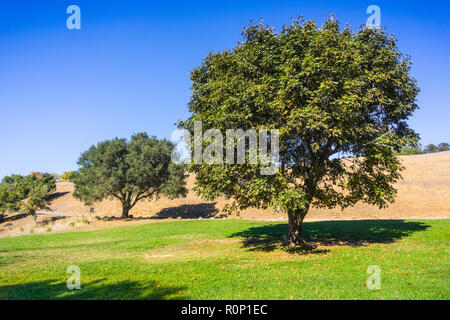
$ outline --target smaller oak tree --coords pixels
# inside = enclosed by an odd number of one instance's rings
[[[35,224],[37,221],[36,212],[39,210],[46,210],[51,211],[51,200],[50,196],[53,191],[49,185],[45,184],[36,184],[30,191],[27,198],[22,201],[20,208],[24,213],[33,217]]]
[[[434,144],[430,144],[426,146],[424,150],[424,153],[434,153],[439,152],[439,147]]]
[[[56,189],[55,179],[51,174],[45,173],[40,173],[38,174],[34,172],[27,176],[13,175],[4,177],[0,185],[0,216],[7,212],[17,212],[21,211],[32,216],[36,223],[36,212],[39,210],[50,210],[51,199],[51,195]]]
[[[449,151],[450,150],[450,146],[449,143],[443,142],[444,143],[440,143],[438,146],[440,152],[447,151]]]
[[[74,197],[82,201],[87,205],[108,198],[116,198],[122,203],[122,218],[127,218],[131,209],[142,199],[151,199],[160,195],[164,195],[170,198],[185,196],[187,192],[185,185],[185,167],[171,162],[171,156],[174,145],[166,140],[158,140],[154,137],[150,137],[145,133],[139,133],[132,136],[130,141],[116,138],[99,143],[82,154],[78,162],[80,169],[73,175],[73,181],[75,186]]]

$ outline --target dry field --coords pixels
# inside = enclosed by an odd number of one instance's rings
[[[403,173],[403,179],[397,183],[398,196],[395,203],[385,209],[381,210],[376,207],[360,204],[342,211],[338,208],[330,210],[312,208],[306,219],[310,221],[319,220],[389,219],[414,218],[450,218],[450,151],[428,155],[406,156],[401,157],[406,169]],[[117,221],[101,221],[95,216],[121,216],[121,204],[116,200],[106,200],[94,205],[94,214],[90,213],[90,208],[72,197],[73,184],[69,182],[58,182],[52,205],[52,211],[56,213],[63,213],[85,215],[85,217],[64,217],[38,216],[39,225],[36,227],[32,219],[23,215],[8,216],[4,222],[0,224],[0,237],[34,233],[42,233],[67,230],[81,230],[111,227],[126,224],[137,224],[144,223],[149,220]],[[222,209],[227,202],[223,199],[219,199],[215,202],[205,202],[192,191],[194,181],[193,177],[188,177],[188,183],[189,192],[187,197],[173,200],[163,198],[150,202],[145,200],[138,204],[130,213],[135,217],[158,219],[208,219],[221,218],[225,216]],[[268,210],[249,209],[236,214],[232,214],[231,218],[267,220],[283,220],[287,218],[285,215]]]
[[[403,173],[403,179],[397,183],[398,196],[395,203],[391,205],[386,209],[380,210],[376,207],[360,204],[342,211],[338,209],[331,210],[317,209],[311,209],[306,219],[352,219],[405,218],[425,218],[450,217],[450,151],[428,155],[406,156],[401,157],[406,169]],[[194,181],[193,177],[189,177],[188,181],[189,195],[185,198],[171,200],[162,198],[152,202],[145,201],[138,203],[131,213],[136,217],[185,218],[208,218],[222,215],[221,210],[227,202],[221,198],[216,203],[205,202],[192,191]],[[60,196],[55,199],[52,206],[53,212],[59,212],[80,214],[89,214],[89,208],[72,197],[73,185],[69,182],[59,182],[57,188]],[[117,200],[99,202],[94,206],[96,215],[106,216],[113,215],[118,217],[121,213],[121,206]],[[240,213],[240,217],[247,219],[277,219],[284,216],[271,210],[261,210],[249,209]]]

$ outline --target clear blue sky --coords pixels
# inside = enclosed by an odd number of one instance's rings
[[[31,171],[60,172],[77,168],[76,163],[80,153],[99,141],[116,137],[128,137],[133,133],[144,131],[162,138],[169,138],[175,122],[188,116],[187,105],[190,93],[189,73],[209,52],[233,47],[240,38],[241,29],[252,19],[256,21],[260,18],[278,29],[291,18],[299,15],[322,22],[326,14],[334,13],[342,23],[348,22],[356,29],[367,20],[366,8],[373,3],[381,7],[382,26],[397,37],[402,51],[411,55],[414,63],[413,74],[422,90],[418,102],[421,109],[410,119],[410,125],[421,135],[423,144],[450,141],[450,88],[450,1],[274,1],[154,1],[85,1],[79,0],[63,1],[55,0],[47,1],[1,0],[0,8],[0,177],[13,173],[27,174]],[[81,30],[67,30],[66,25],[66,7],[76,3],[81,9]]]

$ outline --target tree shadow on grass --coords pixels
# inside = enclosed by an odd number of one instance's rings
[[[83,300],[123,300],[140,299],[157,300],[172,299],[183,300],[188,298],[179,294],[186,289],[183,287],[164,287],[159,285],[154,281],[136,282],[138,281],[123,281],[115,283],[103,283],[107,280],[103,279],[90,282],[85,284],[81,281],[81,289],[68,290],[66,282],[56,281],[47,281],[35,282],[13,285],[0,286],[0,300],[31,300],[35,299],[44,300],[66,299]]]
[[[401,220],[360,220],[356,221],[334,221],[312,222],[305,222],[303,228],[303,233],[307,245],[302,248],[296,248],[288,249],[287,252],[298,253],[317,253],[329,251],[328,249],[318,249],[319,246],[364,246],[376,243],[391,243],[413,234],[413,233],[426,230],[429,226],[426,223]],[[276,249],[282,247],[282,240],[288,229],[288,224],[274,224],[266,226],[250,228],[246,230],[232,235],[232,237],[243,237],[243,247],[247,248],[252,251],[263,251],[268,252]]]

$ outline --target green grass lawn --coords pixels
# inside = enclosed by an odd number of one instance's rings
[[[85,232],[72,232],[24,236],[0,239],[0,299],[449,299],[449,265],[448,258],[450,234],[450,220],[427,220],[310,222],[305,224],[306,237],[319,246],[310,252],[290,253],[280,248],[277,243],[287,229],[286,223],[261,222],[237,220],[157,221],[139,225]],[[81,290],[68,290],[66,286],[67,268],[71,265],[78,265],[81,270]],[[377,265],[381,270],[381,290],[369,290],[365,284],[370,275],[366,272],[369,265]]]

